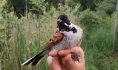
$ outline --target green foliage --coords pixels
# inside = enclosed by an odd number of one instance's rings
[[[43,7],[44,0],[34,0],[36,1],[32,0],[4,0],[7,1],[3,4],[2,8],[3,6],[3,12],[1,13],[6,13],[7,11],[7,13],[11,12],[15,12],[13,13],[19,18],[21,18],[23,16],[27,16],[28,13],[31,12],[38,15],[40,14],[41,16],[43,14],[44,6]]]
[[[112,25],[114,24],[112,24],[114,21],[114,16],[106,16],[102,17],[102,15],[100,15],[94,11],[92,11],[88,9],[89,10],[82,11],[80,14],[79,19],[81,26],[82,27],[84,31],[82,45],[80,46],[83,46],[85,52],[86,68],[88,70],[116,70],[118,69],[116,65],[118,63],[116,62],[117,63],[113,62],[118,60],[117,57],[111,56],[114,55],[110,52],[112,52],[113,38],[113,34]],[[117,54],[116,52],[115,54]]]
[[[84,25],[86,28],[86,26],[90,28],[90,29],[94,27],[96,27],[101,24],[103,24],[101,17],[97,15],[99,14],[95,13],[97,12],[91,11],[88,9],[80,13],[81,14],[80,17],[80,24]]]
[[[104,16],[106,15],[110,15],[114,12],[112,11],[115,11],[116,7],[116,0],[103,0],[102,2],[98,3],[98,8],[97,9],[100,14]]]
[[[92,9],[90,10],[95,10],[96,6],[96,4],[97,0],[88,0],[90,1],[86,0],[80,0],[81,5],[81,9],[84,10],[88,8]]]
[[[100,50],[105,50],[106,47],[110,49],[109,50],[111,49],[113,36],[112,35],[112,28],[111,30],[112,26],[111,28],[112,24],[111,24],[113,21],[114,20],[110,17],[103,18],[95,12],[94,11],[86,10],[81,13],[79,14],[82,15],[78,18],[80,18],[80,23],[84,30],[84,36],[86,40],[85,41],[89,44],[86,46],[91,47],[96,47]]]
[[[118,11],[116,14],[112,14],[115,16],[114,20],[115,19],[113,27],[113,30],[114,34],[113,32],[114,37],[113,42],[114,40],[113,47],[113,51],[118,51],[118,46],[117,48],[118,44],[117,41],[118,43],[118,22],[117,24],[118,20],[117,17],[118,19]]]
[[[66,0],[67,3],[69,7],[75,8],[74,7],[77,5],[75,4],[80,4],[81,5],[80,8],[81,11],[88,9],[88,8],[92,10],[95,10],[97,6],[97,2],[98,3],[102,0]]]

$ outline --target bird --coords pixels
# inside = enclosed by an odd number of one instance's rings
[[[31,64],[31,66],[35,66],[41,59],[51,51],[54,50],[59,51],[61,50],[70,48],[80,45],[82,40],[83,31],[81,27],[75,24],[74,24],[71,22],[66,14],[63,13],[61,14],[57,17],[57,21],[56,24],[57,22],[57,27],[53,35],[52,36],[47,42],[44,46],[44,47],[41,52],[38,53],[38,54],[27,60],[23,63],[20,65],[27,65]],[[77,53],[71,52],[71,56],[74,61],[79,61],[78,57],[79,56],[75,54]]]

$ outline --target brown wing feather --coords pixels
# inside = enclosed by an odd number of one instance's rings
[[[27,65],[31,63],[32,66],[36,65],[40,59],[46,55],[51,49],[53,46],[60,42],[63,38],[63,34],[58,31],[56,31],[53,36],[54,37],[50,39],[46,44],[44,50],[40,52],[40,53],[33,57],[28,60],[21,65]]]
[[[46,43],[45,48],[46,50],[47,48],[50,49],[55,45],[60,42],[63,38],[63,34],[61,32],[57,31],[56,31],[53,36],[53,38],[49,38],[51,39]]]

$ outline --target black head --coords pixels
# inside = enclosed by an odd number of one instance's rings
[[[67,16],[68,15],[63,14],[59,15],[59,17],[57,19],[57,26],[60,32],[61,31],[65,31],[70,32],[68,31],[73,31],[74,34],[76,31],[75,29],[71,27],[72,28],[69,27],[71,23],[70,22],[70,21]]]
[[[68,25],[70,25],[70,22],[66,14],[60,14],[57,19],[57,21],[62,22]]]
[[[68,31],[69,29],[70,22],[67,16],[68,15],[62,14],[58,16],[57,21],[57,25],[58,23],[57,27],[58,27],[60,31]]]

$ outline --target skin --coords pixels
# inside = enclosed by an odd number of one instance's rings
[[[49,54],[47,61],[48,61],[48,65],[50,70],[85,70],[85,64],[84,57],[84,53],[82,48],[77,46],[78,47],[74,47],[69,49],[62,50],[57,52],[58,51],[51,51]],[[72,60],[70,52],[74,52],[73,51],[77,53],[79,59],[79,63],[78,61],[74,61]]]

